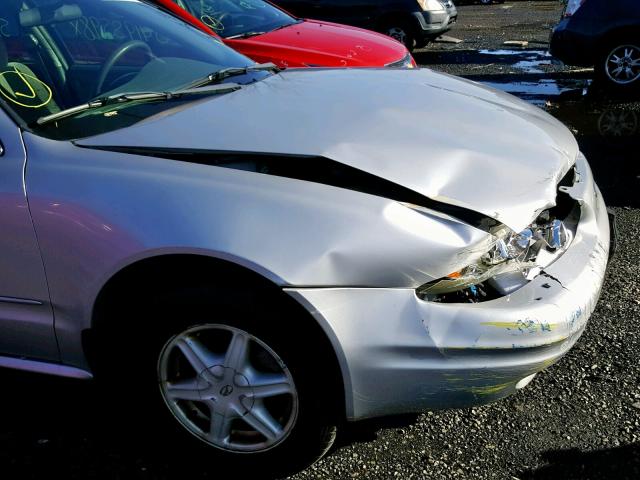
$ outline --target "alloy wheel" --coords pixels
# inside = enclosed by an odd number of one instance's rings
[[[610,52],[605,61],[605,72],[610,80],[619,85],[625,85],[630,84],[640,79],[640,47],[633,45],[623,45],[616,47]]]
[[[290,433],[296,420],[298,409],[298,394],[291,374],[282,359],[264,342],[247,332],[227,325],[204,325],[191,328],[175,336],[164,346],[158,361],[158,381],[163,399],[176,420],[191,433],[211,446],[231,452],[255,453],[268,450],[282,442]]]
[[[612,136],[618,137],[629,136],[635,134],[638,128],[638,118],[635,112],[631,111],[621,111],[609,110],[602,113],[598,121],[598,126],[599,132],[603,137]]]

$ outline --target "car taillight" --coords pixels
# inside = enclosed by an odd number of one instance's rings
[[[575,14],[578,10],[586,1],[587,0],[568,0],[568,2],[564,13],[564,17],[569,17]]]

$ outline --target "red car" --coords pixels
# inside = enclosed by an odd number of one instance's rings
[[[404,45],[384,35],[350,26],[295,18],[281,9],[264,0],[150,0],[204,31],[220,38],[227,45],[259,63],[272,62],[281,67],[415,67],[416,63]]]

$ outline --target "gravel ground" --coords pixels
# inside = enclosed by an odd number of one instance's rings
[[[524,1],[486,7],[474,5],[460,7],[461,21],[451,35],[466,39],[461,45],[437,44],[415,54],[421,63],[441,70],[484,79],[529,99],[520,88],[532,85],[540,90],[531,97],[568,125],[576,133],[606,199],[616,212],[619,231],[617,255],[610,265],[601,300],[582,338],[561,362],[537,376],[528,387],[508,399],[485,407],[369,421],[345,426],[333,451],[324,459],[291,480],[364,478],[371,479],[410,478],[425,479],[640,479],[640,341],[637,323],[640,318],[640,181],[640,164],[636,152],[640,151],[640,103],[618,104],[583,95],[584,74],[551,62],[540,67],[545,73],[515,66],[532,51],[519,52],[521,56],[480,54],[473,49],[503,49],[503,40],[535,40],[535,48],[544,51],[549,28],[560,17],[559,3]],[[135,441],[113,421],[113,411],[91,384],[0,371],[3,394],[0,411],[0,478],[10,480],[44,479],[53,476],[68,479],[198,479],[222,477],[213,464],[207,473],[184,459]],[[578,82],[571,88],[548,88],[546,82],[557,74]],[[132,409],[143,407],[131,400]]]
[[[564,72],[576,70],[564,66],[547,55],[549,37],[552,27],[559,21],[563,7],[559,1],[520,1],[491,6],[473,5],[459,5],[459,21],[446,35],[463,41],[457,44],[437,42],[432,43],[425,48],[414,52],[414,56],[418,64],[461,76],[515,73],[521,73],[534,68],[546,72]],[[505,41],[525,41],[529,43],[526,48],[503,45]],[[520,52],[524,59],[532,57],[527,63],[514,62],[511,52]],[[496,51],[505,53],[497,56]]]
[[[550,0],[546,1],[508,1],[500,5],[485,6],[481,5],[458,5],[459,15],[459,21],[446,35],[464,40],[465,43],[442,48],[449,49],[455,49],[463,45],[468,49],[478,49],[497,48],[503,41],[527,41],[532,45],[547,45],[550,31],[560,18],[563,6],[559,0]]]

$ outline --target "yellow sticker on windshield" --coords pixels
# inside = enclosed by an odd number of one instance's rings
[[[0,93],[8,100],[13,103],[26,108],[41,108],[51,102],[53,94],[51,88],[45,83],[32,75],[20,72],[16,69],[0,73]],[[12,85],[12,81],[18,85],[15,89]]]

